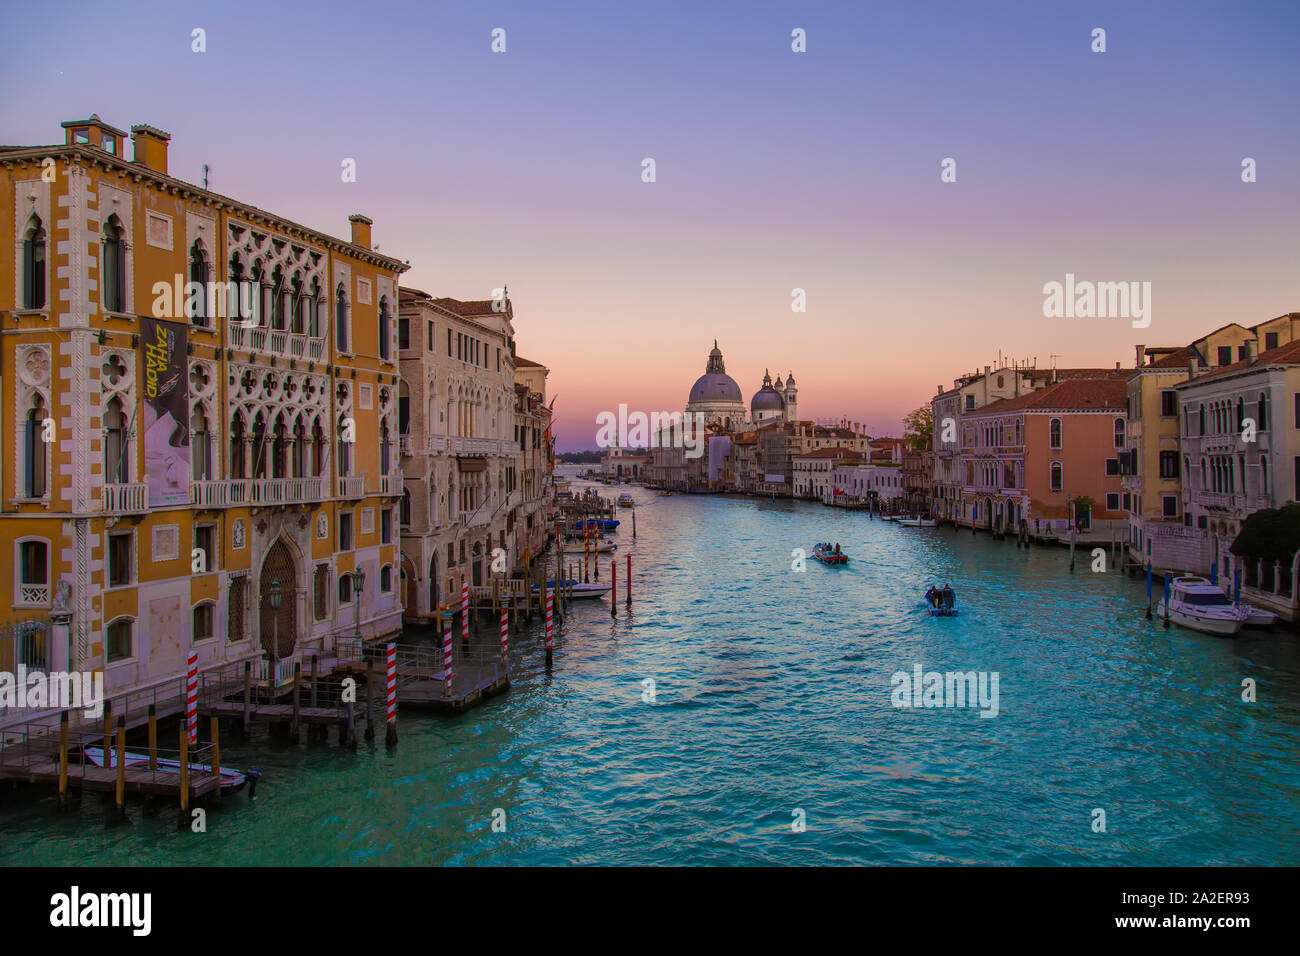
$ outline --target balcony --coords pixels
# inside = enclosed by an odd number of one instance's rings
[[[412,441],[409,434],[404,433],[399,435],[399,453],[401,457],[410,457],[412,454]]]
[[[321,476],[271,479],[252,479],[247,482],[250,503],[256,505],[277,505],[318,502],[325,498],[325,478]]]
[[[404,476],[401,473],[380,475],[380,492],[381,496],[390,497],[402,497],[404,489]]]
[[[321,362],[325,360],[325,338],[258,326],[247,327],[238,319],[231,319],[229,325],[229,345],[233,348],[279,357]]]
[[[347,499],[357,499],[365,497],[364,486],[364,476],[360,475],[338,477],[338,496]]]
[[[105,513],[117,515],[144,514],[148,509],[148,492],[146,483],[105,483],[103,494],[103,509]]]
[[[202,508],[219,508],[246,504],[248,500],[248,481],[239,479],[229,480],[210,480],[190,481],[190,495],[192,505]]]
[[[431,453],[444,453],[447,449],[447,437],[442,435],[427,435],[427,450]]]
[[[497,439],[461,436],[452,436],[448,437],[449,452],[460,455],[495,455],[501,453],[501,440]]]
[[[484,526],[491,523],[493,512],[488,506],[484,505],[474,511],[461,513],[460,522],[463,527],[470,528]]]

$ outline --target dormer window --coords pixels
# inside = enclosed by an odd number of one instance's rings
[[[116,155],[117,151],[117,144],[116,137],[109,133],[101,133],[100,148],[106,152]]]
[[[88,128],[79,128],[72,131],[72,143],[78,145],[90,145],[90,136]]]

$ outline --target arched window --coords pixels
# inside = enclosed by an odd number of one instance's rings
[[[192,613],[192,632],[191,639],[193,643],[212,639],[215,635],[214,616],[214,602],[203,602],[194,607]]]
[[[46,303],[46,234],[40,218],[33,214],[28,221],[27,228],[24,235],[23,254],[23,275],[24,279],[23,304],[25,309],[43,309]]]
[[[1208,490],[1207,461],[1203,456],[1200,463],[1201,469],[1201,490]]]
[[[285,301],[289,294],[281,269],[277,266],[273,273],[273,284],[266,291],[269,307],[270,327],[277,330],[285,330]]]
[[[287,477],[287,461],[288,431],[283,414],[277,416],[273,428],[272,478],[281,479]]]
[[[400,505],[399,523],[404,526],[409,526],[411,522],[411,497],[408,489],[404,489]]]
[[[311,337],[319,337],[321,333],[319,321],[319,314],[320,304],[319,299],[320,293],[318,280],[313,279],[309,291],[303,299],[304,323],[307,335]]]
[[[1121,417],[1114,418],[1114,446],[1117,448],[1123,448],[1125,444],[1125,428],[1126,426],[1125,419]]]
[[[1257,402],[1257,430],[1262,432],[1268,429],[1268,415],[1267,398],[1266,393],[1260,391]]]
[[[337,424],[339,437],[338,442],[338,477],[345,477],[350,474],[351,448],[352,443],[345,439],[347,431],[347,416],[340,416]]]
[[[315,420],[312,427],[312,436],[311,475],[315,477],[323,476],[324,472],[325,438],[320,422]]]
[[[1052,461],[1050,468],[1050,489],[1053,491],[1061,491],[1063,487],[1063,467],[1061,462],[1057,461]]]
[[[266,425],[263,413],[259,412],[255,418],[252,431],[251,451],[252,455],[251,475],[254,479],[267,477]]]
[[[1265,496],[1269,494],[1269,483],[1268,458],[1266,454],[1260,454],[1260,461],[1261,489],[1261,494]]]
[[[44,540],[35,540],[30,539],[18,541],[19,587],[16,604],[20,606],[47,606],[50,600],[49,577],[49,544]]]
[[[391,593],[392,589],[392,565],[385,565],[381,568],[380,575],[380,591],[383,593]]]
[[[242,479],[246,477],[246,469],[245,450],[246,436],[243,415],[237,413],[232,423],[230,435],[229,471],[230,479]]]
[[[391,471],[391,446],[388,427],[386,421],[381,421],[380,428],[380,473],[387,476]]]
[[[304,477],[307,473],[307,438],[305,424],[300,416],[294,423],[293,435],[292,468],[294,477]]]
[[[1198,411],[1198,435],[1204,435],[1206,432],[1206,424],[1205,407],[1204,403],[1200,403]]]
[[[1054,418],[1050,420],[1049,429],[1050,447],[1056,449],[1062,448],[1062,424],[1060,419]]]
[[[106,432],[104,446],[104,470],[106,482],[124,484],[129,482],[130,468],[130,457],[129,440],[127,434],[127,423],[120,400],[114,397],[109,402],[104,415],[104,427]]]
[[[116,313],[125,312],[125,288],[126,280],[124,231],[117,216],[112,214],[103,226],[102,275],[102,294],[101,303],[105,311]]]
[[[296,334],[303,334],[306,327],[304,311],[305,298],[303,294],[301,278],[296,271],[290,282],[290,331]]]
[[[207,419],[200,406],[195,406],[191,418],[191,434],[192,478],[197,481],[211,480],[214,476],[212,446],[212,438]]]
[[[230,296],[227,305],[227,312],[230,320],[239,320],[244,315],[241,300],[247,293],[248,285],[245,280],[242,261],[237,252],[232,258],[230,264],[230,282],[229,287],[234,294]]]
[[[189,280],[192,285],[187,291],[186,309],[193,324],[204,327],[208,325],[207,305],[209,274],[209,265],[200,243],[197,239],[190,250],[190,275]],[[189,294],[194,292],[194,285],[198,286],[197,302]]]
[[[1243,398],[1239,396],[1237,402],[1237,426],[1236,430],[1240,432],[1244,429],[1245,413],[1245,407]]]
[[[44,421],[48,414],[42,396],[36,395],[24,422],[23,442],[24,460],[24,490],[26,498],[44,498],[47,488],[47,443],[43,440]]]
[[[119,618],[109,624],[106,630],[106,638],[105,645],[107,662],[112,663],[128,659],[133,656],[133,644],[134,622],[131,618]]]
[[[337,287],[335,309],[335,346],[338,351],[345,352],[349,351],[347,320],[347,301],[343,286],[341,282]]]
[[[390,359],[390,320],[387,297],[381,297],[379,305],[379,354],[382,359]]]

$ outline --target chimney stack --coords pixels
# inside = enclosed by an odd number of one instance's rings
[[[1194,354],[1189,358],[1188,367],[1188,376],[1189,380],[1194,379],[1199,375],[1199,360]]]
[[[1141,368],[1144,363],[1145,347],[1144,343],[1136,345],[1135,368]]]
[[[168,144],[170,140],[170,134],[145,124],[137,124],[130,128],[134,150],[133,161],[165,176],[168,172]]]
[[[1258,360],[1259,346],[1258,338],[1251,338],[1246,342],[1247,352],[1247,361],[1253,364]]]
[[[351,224],[351,242],[366,249],[371,249],[371,232],[372,220],[362,214],[354,214],[348,217]]]

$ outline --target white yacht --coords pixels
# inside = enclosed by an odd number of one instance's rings
[[[1168,614],[1169,619],[1184,627],[1218,636],[1233,636],[1243,627],[1249,616],[1249,610],[1233,604],[1223,590],[1205,578],[1197,576],[1179,576],[1171,581]],[[1164,597],[1157,606],[1157,617],[1164,618],[1166,611]]]

